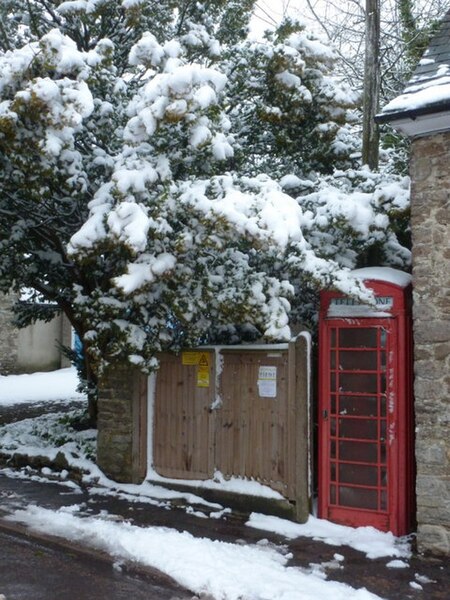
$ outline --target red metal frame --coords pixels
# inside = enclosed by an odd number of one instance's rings
[[[412,398],[412,344],[410,312],[410,288],[404,289],[386,282],[365,281],[377,296],[393,298],[388,315],[361,317],[328,317],[328,310],[333,299],[343,297],[335,292],[322,292],[319,337],[319,516],[336,522],[353,526],[371,525],[379,529],[402,536],[412,530],[414,514],[414,476]]]

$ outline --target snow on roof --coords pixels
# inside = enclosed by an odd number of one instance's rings
[[[402,94],[395,98],[387,104],[376,118],[378,122],[396,121],[405,117],[414,118],[421,115],[446,111],[450,111],[450,11],[448,11],[442,21],[439,29],[431,41],[429,45]]]
[[[367,268],[356,269],[351,272],[351,276],[357,279],[381,281],[391,283],[403,288],[407,287],[411,283],[412,279],[411,275],[402,271],[388,267],[365,267]]]

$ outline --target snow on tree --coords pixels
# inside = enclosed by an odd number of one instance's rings
[[[408,257],[390,224],[388,213],[404,209],[404,181],[376,181],[370,173],[346,172],[354,162],[355,138],[348,124],[352,93],[332,78],[333,52],[295,23],[286,23],[265,43],[246,43],[245,33],[253,2],[150,2],[146,0],[29,0],[13,0],[3,5],[4,29],[15,34],[0,54],[0,281],[3,290],[27,288],[62,309],[85,344],[88,380],[94,383],[99,369],[106,362],[128,360],[144,369],[154,369],[156,352],[199,341],[220,327],[249,325],[270,340],[289,338],[289,312],[293,303],[296,314],[305,317],[305,299],[298,294],[314,285],[335,285],[345,292],[365,294],[348,276],[348,271],[372,245],[385,252],[385,260],[404,264]],[[18,321],[23,325],[42,315],[35,303],[18,306]]]
[[[363,160],[374,168],[377,164],[379,146],[392,155],[397,171],[408,172],[409,141],[386,125],[379,128],[374,122],[374,116],[379,109],[400,94],[429,43],[430,38],[437,29],[448,8],[448,2],[444,0],[342,0],[336,1],[306,0],[305,15],[311,26],[322,31],[328,41],[336,48],[339,58],[335,68],[353,88],[361,92],[360,120],[363,124]],[[297,5],[290,2],[291,11]],[[381,169],[385,168],[382,160]]]
[[[229,50],[227,73],[229,77],[230,98],[227,112],[237,130],[236,141],[236,161],[240,161],[237,167],[253,173],[267,173],[279,177],[293,172],[304,177],[316,173],[332,173],[335,167],[351,166],[350,156],[359,147],[359,141],[350,128],[357,96],[350,87],[332,76],[336,58],[335,52],[297,21],[285,20],[276,31],[267,34],[267,40],[262,42],[245,41]]]

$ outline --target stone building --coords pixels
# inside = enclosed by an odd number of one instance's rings
[[[379,123],[387,122],[411,139],[410,175],[412,184],[411,195],[411,221],[413,245],[413,309],[415,356],[416,481],[418,541],[419,549],[450,555],[450,281],[450,15],[449,11],[402,94],[387,105],[377,119]]]
[[[12,325],[12,306],[15,297],[10,295],[0,294],[0,375],[35,372],[40,371],[49,371],[69,366],[69,361],[61,353],[59,344],[70,345],[71,341],[71,328],[67,320],[59,313],[51,322],[38,321],[27,327],[20,330]]]

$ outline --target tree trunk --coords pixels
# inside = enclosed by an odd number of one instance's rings
[[[98,404],[98,379],[96,374],[92,368],[91,362],[87,352],[85,352],[85,374],[87,385],[88,411],[89,419],[92,424],[95,428],[97,424]]]
[[[87,395],[88,401],[88,411],[89,421],[95,429],[97,425],[98,405],[98,395],[97,391],[89,391]]]
[[[362,155],[363,163],[368,165],[372,169],[378,169],[379,153],[379,130],[374,118],[378,111],[379,103],[379,81],[380,73],[379,64],[380,42],[380,4],[379,0],[366,0],[366,32],[365,55],[364,95],[363,104],[363,142]]]

